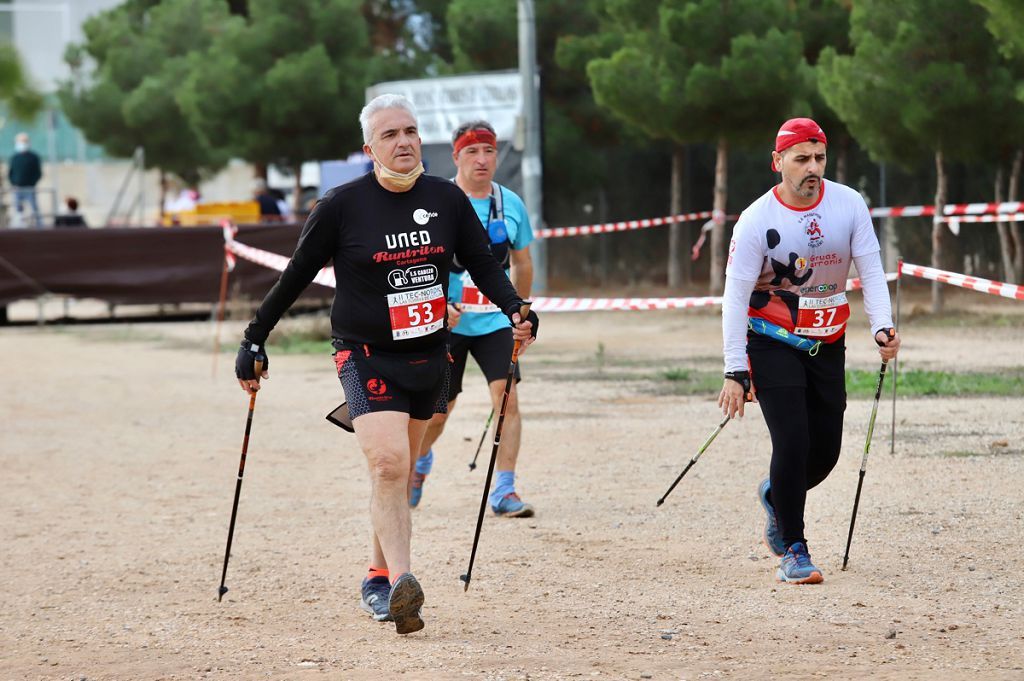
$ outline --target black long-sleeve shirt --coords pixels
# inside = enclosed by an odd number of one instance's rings
[[[522,300],[489,249],[486,234],[465,194],[453,182],[423,174],[407,192],[392,192],[383,188],[372,173],[329,191],[315,206],[304,226],[291,261],[263,301],[244,334],[248,340],[262,345],[277,322],[319,271],[332,259],[337,285],[331,316],[333,337],[391,352],[417,352],[435,349],[446,341],[446,304],[451,261],[455,254],[484,294],[505,311]]]

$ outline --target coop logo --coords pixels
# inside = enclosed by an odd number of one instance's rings
[[[404,232],[385,235],[386,246],[388,250],[400,248],[408,248],[429,245],[431,242],[429,231],[424,230],[412,232]]]
[[[828,284],[822,284],[814,286],[801,287],[799,291],[800,294],[819,293],[825,293],[837,290],[837,284],[833,283]]]
[[[387,390],[386,384],[381,380],[377,378],[370,378],[366,384],[366,390],[373,395],[380,396],[385,394]]]
[[[812,218],[808,226],[806,227],[805,232],[809,238],[808,245],[809,247],[814,248],[821,246],[824,240],[824,236],[817,220]]]
[[[431,218],[438,217],[438,212],[429,212],[424,209],[416,209],[413,213],[413,220],[420,225],[426,225]]]
[[[426,264],[402,269],[396,269],[391,271],[388,275],[388,279],[392,288],[399,290],[414,287],[420,287],[433,284],[437,280],[438,274],[436,266],[430,264]]]

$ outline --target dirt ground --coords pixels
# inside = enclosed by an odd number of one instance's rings
[[[1020,566],[1024,533],[1024,423],[1019,398],[901,398],[895,456],[890,454],[890,404],[880,409],[848,571],[840,569],[871,401],[850,400],[843,457],[831,477],[808,496],[809,545],[827,580],[820,586],[793,587],[774,582],[775,560],[759,542],[763,516],[755,492],[768,464],[767,432],[756,406],[743,421],[731,422],[662,508],[654,504],[720,418],[711,395],[674,396],[651,378],[659,368],[719,368],[719,318],[711,312],[547,314],[539,341],[524,358],[524,433],[519,489],[539,514],[528,521],[487,517],[470,590],[461,589],[486,466],[467,471],[488,411],[481,377],[472,373],[414,517],[414,569],[426,591],[425,631],[402,638],[358,609],[358,585],[367,565],[367,474],[354,439],[323,420],[342,398],[329,355],[272,356],[272,377],[258,399],[224,603],[216,600],[247,402],[231,375],[232,353],[223,352],[216,381],[211,376],[210,323],[0,330],[1,412],[0,679],[720,679],[1024,679],[1024,585]],[[995,371],[1022,365],[1024,327],[915,327],[912,319],[903,326],[905,367]],[[848,366],[876,371],[878,358],[866,333],[852,333]],[[236,338],[242,324],[231,323],[223,337]]]

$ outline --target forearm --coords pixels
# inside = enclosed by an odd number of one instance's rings
[[[727,276],[722,305],[722,316],[724,367],[725,371],[744,371],[748,369],[746,350],[746,336],[749,300],[756,282]]]
[[[874,253],[853,257],[864,293],[864,303],[865,311],[869,319],[871,329],[873,334],[881,330],[893,327],[890,297],[883,267],[879,253]]]
[[[527,256],[526,261],[521,263],[513,261],[510,275],[512,284],[522,299],[529,299],[532,287],[533,275],[533,264]]]

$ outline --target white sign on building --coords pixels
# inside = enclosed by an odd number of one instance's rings
[[[515,70],[489,73],[379,83],[366,89],[367,102],[380,94],[400,94],[409,99],[417,109],[421,139],[424,144],[451,144],[451,132],[460,124],[475,119],[487,120],[494,128],[499,140],[508,141],[515,139],[517,120],[522,108],[521,77]]]

